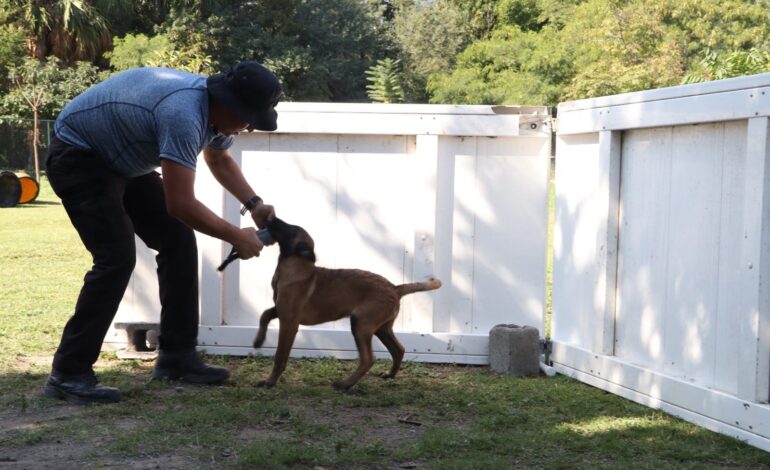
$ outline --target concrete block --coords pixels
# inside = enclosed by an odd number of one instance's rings
[[[117,351],[117,356],[122,359],[131,359],[154,360],[157,356],[159,329],[159,324],[152,322],[116,322],[113,326],[117,329],[121,329],[126,331],[127,339],[127,344],[125,349],[121,349]]]
[[[540,351],[539,332],[537,328],[529,326],[508,325],[503,324],[494,326],[490,331],[489,346],[489,357],[490,367],[493,371],[518,376],[532,376],[539,375]]]

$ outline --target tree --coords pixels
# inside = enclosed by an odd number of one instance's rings
[[[770,51],[770,18],[767,1],[729,0],[718,2],[711,0],[689,0],[677,2],[669,0],[538,0],[534,3],[523,0],[503,0],[498,3],[494,29],[486,38],[475,41],[457,56],[457,65],[453,69],[432,75],[427,83],[432,102],[476,103],[555,104],[559,101],[677,85],[687,73],[702,71],[701,50],[704,44],[721,54],[742,51],[733,61],[749,60],[745,53],[755,48],[759,51]]]
[[[149,37],[143,34],[127,34],[122,38],[115,38],[113,42],[114,46],[113,50],[105,53],[105,58],[109,60],[111,66],[115,71],[120,71],[148,65],[160,55],[171,48],[170,42],[166,36],[160,35]]]
[[[36,180],[39,180],[39,163],[38,148],[40,143],[39,134],[39,120],[41,116],[50,118],[56,115],[70,99],[86,89],[101,78],[97,68],[85,62],[78,62],[75,67],[63,68],[60,60],[53,57],[42,63],[32,58],[28,58],[19,66],[11,68],[9,72],[9,79],[12,84],[10,92],[4,97],[2,102],[3,108],[19,118],[33,118],[33,154]]]
[[[78,60],[97,62],[101,59],[103,52],[109,49],[111,45],[107,23],[99,12],[87,0],[4,0],[5,6],[15,12],[12,19],[25,25],[28,31],[28,46],[30,55],[42,62],[50,55],[54,55],[66,64],[71,64]]]
[[[9,84],[7,81],[8,72],[10,68],[21,64],[26,54],[25,39],[23,30],[16,25],[8,23],[2,22],[2,13],[0,13],[0,97],[7,91]]]
[[[704,58],[700,61],[701,69],[692,72],[684,77],[681,83],[696,83],[714,80],[718,80],[767,72],[770,72],[770,52],[766,51],[762,51],[756,48],[752,48],[747,51],[734,51],[725,55],[720,55],[710,49],[704,50]]]
[[[457,67],[451,72],[433,74],[428,84],[432,103],[484,104],[556,104],[562,95],[564,84],[573,74],[573,57],[569,49],[563,47],[557,32],[549,28],[541,32],[523,31],[517,26],[508,25],[495,31],[490,39],[474,42],[457,57]]]
[[[448,0],[438,0],[434,2],[417,1],[413,4],[403,5],[397,9],[393,23],[394,41],[398,48],[404,71],[404,84],[408,101],[423,102],[428,101],[427,83],[431,75],[453,69],[458,53],[472,41],[472,32],[466,25],[465,15]]]
[[[190,31],[201,32],[203,44],[202,51],[214,58],[214,70],[223,70],[240,60],[255,60],[261,62],[276,74],[284,87],[287,99],[313,101],[366,101],[366,71],[378,58],[383,57],[384,29],[379,5],[358,0],[258,0],[235,3],[205,18],[185,12],[162,29],[174,45],[185,42],[190,36]]]
[[[400,60],[395,60],[388,58],[377,61],[377,64],[366,71],[367,76],[367,80],[371,82],[367,87],[367,94],[374,102],[385,103],[399,103],[404,101],[404,93],[400,71]]]
[[[212,68],[212,61],[211,57],[195,49],[182,50],[166,49],[156,51],[149,59],[146,65],[157,67],[167,67],[198,74],[212,74],[216,72]]]

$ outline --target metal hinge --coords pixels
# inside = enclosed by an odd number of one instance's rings
[[[541,352],[544,356],[543,361],[546,365],[551,365],[550,358],[551,353],[552,355],[552,343],[549,337],[544,338],[540,340],[540,348]]]
[[[556,133],[558,130],[558,118],[554,117],[549,117],[544,125],[545,126],[546,126],[550,129],[552,133]]]
[[[519,130],[533,131],[550,132],[550,122],[552,118],[546,116],[540,115],[521,115],[519,121]]]

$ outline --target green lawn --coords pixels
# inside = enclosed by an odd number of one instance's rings
[[[89,259],[51,190],[45,185],[36,203],[0,211],[0,253],[3,259],[0,292],[0,465],[16,465],[8,468],[324,468],[328,469],[375,468],[497,469],[504,468],[650,468],[770,468],[770,454],[563,377],[519,379],[495,375],[483,367],[406,363],[398,379],[386,382],[369,374],[349,395],[335,392],[329,384],[353,369],[354,363],[330,359],[291,360],[279,386],[267,390],[253,387],[271,368],[271,358],[209,357],[211,361],[229,366],[234,374],[230,383],[220,387],[196,387],[179,384],[148,383],[152,363],[117,360],[113,354],[103,354],[96,368],[104,383],[122,388],[125,400],[115,405],[79,407],[49,400],[39,395],[61,330],[70,312]],[[374,371],[384,370],[389,364],[380,360]]]

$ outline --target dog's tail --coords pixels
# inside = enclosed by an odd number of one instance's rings
[[[400,297],[416,292],[434,290],[439,288],[443,285],[439,279],[431,278],[424,282],[420,282],[414,283],[404,284],[396,286],[396,290]]]

